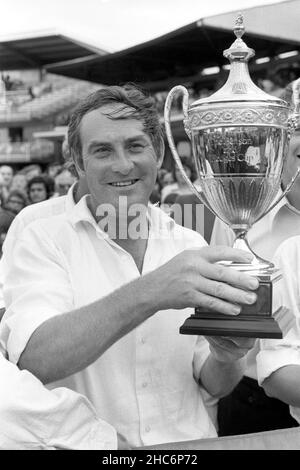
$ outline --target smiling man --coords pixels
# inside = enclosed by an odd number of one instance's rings
[[[151,99],[133,86],[102,88],[80,103],[71,118],[69,126],[69,145],[79,176],[87,181],[88,193],[75,205],[68,205],[64,213],[32,222],[16,238],[9,262],[4,263],[4,292],[7,311],[0,325],[0,338],[8,353],[10,360],[31,371],[45,383],[56,382],[80,392],[90,399],[100,415],[126,437],[131,446],[152,445],[165,442],[213,437],[216,433],[203,404],[199,384],[216,397],[230,392],[242,376],[244,369],[243,357],[254,343],[250,339],[210,338],[178,335],[179,327],[195,306],[201,305],[230,315],[239,313],[241,304],[251,304],[257,299],[253,291],[258,287],[258,280],[215,263],[221,259],[249,262],[249,254],[229,248],[209,248],[199,234],[177,225],[159,209],[148,204],[163,157],[164,145],[158,116]],[[138,212],[144,229],[130,230]],[[105,215],[107,211],[114,214],[108,224]]]

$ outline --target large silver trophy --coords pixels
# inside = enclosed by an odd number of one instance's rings
[[[182,174],[193,193],[218,217],[232,228],[236,236],[234,247],[250,251],[254,255],[253,262],[247,265],[232,263],[230,267],[245,271],[250,271],[260,282],[257,292],[257,302],[253,305],[243,307],[241,313],[236,317],[197,308],[194,315],[186,320],[179,332],[186,334],[197,334],[278,338],[282,338],[282,333],[275,318],[283,317],[286,313],[285,307],[278,305],[273,294],[282,276],[279,270],[269,261],[262,259],[253,253],[247,241],[246,235],[251,226],[275,207],[290,189],[299,172],[294,177],[283,193],[279,197],[282,171],[287,154],[290,137],[295,128],[298,117],[299,105],[297,90],[300,81],[294,82],[293,105],[264,92],[253,83],[249,75],[248,60],[255,54],[241,38],[244,33],[243,17],[239,14],[234,31],[236,39],[229,49],[224,51],[224,55],[231,63],[230,73],[226,84],[209,98],[201,99],[189,106],[188,91],[182,86],[176,86],[170,92],[165,103],[165,121],[167,138],[174,158]],[[183,94],[183,109],[185,130],[192,143],[193,154],[200,184],[196,188],[189,179],[185,172],[175,146],[171,131],[170,122],[172,99],[179,93]]]

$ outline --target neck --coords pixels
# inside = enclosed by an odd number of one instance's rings
[[[295,209],[300,210],[300,193],[295,191],[293,193],[292,189],[291,192],[287,193],[286,197],[290,205],[294,207]]]
[[[132,256],[140,272],[142,271],[143,262],[148,240],[149,230],[149,224],[147,218],[148,209],[147,205],[139,204],[138,209],[132,216],[130,212],[130,207],[118,207],[117,209],[112,206],[104,205],[95,206],[91,197],[90,208],[94,216],[99,227],[117,244]],[[99,208],[103,208],[103,212],[99,214]],[[94,207],[98,207],[96,213]]]
[[[296,180],[291,189],[286,195],[286,198],[291,206],[293,206],[295,209],[300,210],[300,185],[298,181]],[[284,180],[282,183],[282,190],[284,191],[287,185],[287,182]]]

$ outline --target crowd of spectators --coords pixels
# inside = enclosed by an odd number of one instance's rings
[[[44,172],[38,164],[30,164],[16,171],[9,165],[4,165],[0,166],[0,255],[1,253],[1,248],[8,230],[15,216],[25,207],[31,204],[35,204],[51,198],[64,195],[77,179],[67,165],[61,165],[57,163],[50,163]]]

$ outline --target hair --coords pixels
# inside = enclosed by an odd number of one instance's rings
[[[80,124],[84,116],[88,113],[109,104],[119,104],[123,105],[121,109],[105,114],[109,119],[126,119],[131,118],[143,121],[144,131],[150,138],[154,149],[157,156],[160,156],[163,139],[163,132],[155,105],[155,101],[151,97],[146,95],[143,91],[133,84],[129,83],[123,86],[111,86],[102,88],[91,94],[80,102],[74,111],[70,118],[68,129],[68,142],[72,160],[76,154],[81,155],[82,149],[80,137]]]
[[[44,176],[36,176],[29,180],[27,188],[28,194],[29,196],[31,188],[33,184],[43,184],[45,187],[47,195],[47,200],[51,195],[51,189],[47,180]]]
[[[26,206],[28,202],[27,199],[27,197],[25,193],[19,190],[15,189],[14,189],[10,191],[8,195],[6,203],[7,202],[8,202],[11,197],[18,197],[18,198],[23,200],[24,205]]]

